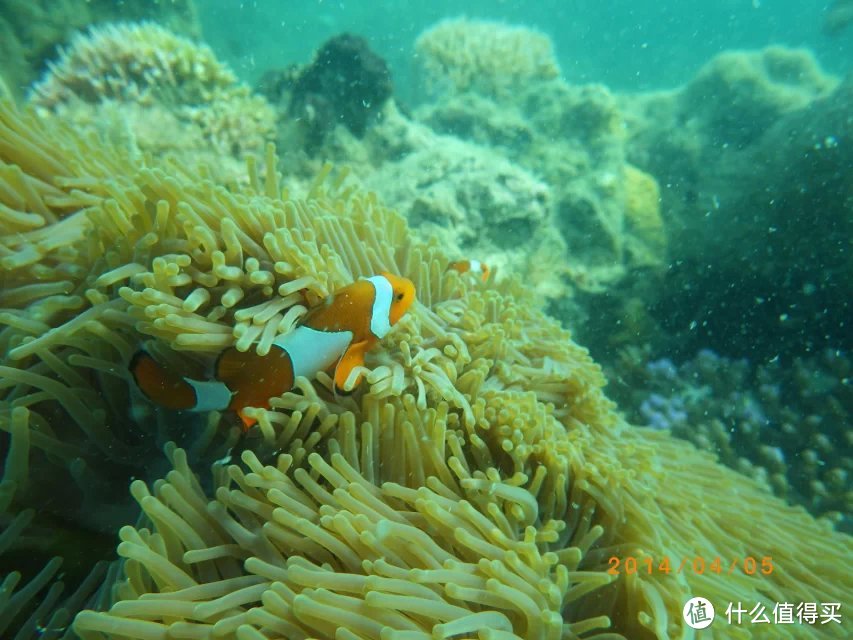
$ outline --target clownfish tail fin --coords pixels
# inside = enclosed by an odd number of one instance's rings
[[[190,409],[195,403],[195,395],[191,385],[182,377],[176,374],[160,364],[146,350],[140,350],[132,358],[129,365],[130,372],[138,388],[150,401],[170,409]]]
[[[129,364],[130,371],[138,388],[149,400],[163,407],[175,410],[205,411],[226,409],[230,401],[231,392],[223,383],[192,380],[177,373],[161,365],[143,349],[134,355]]]

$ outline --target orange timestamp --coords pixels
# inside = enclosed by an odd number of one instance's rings
[[[612,556],[608,559],[608,573],[612,575],[631,575],[641,573],[677,574],[692,573],[696,575],[713,574],[732,574],[736,572],[741,572],[746,575],[769,575],[773,573],[774,567],[771,556],[734,558],[730,562],[718,556],[713,558],[706,558],[701,556],[685,557],[673,560],[666,556],[657,559],[650,556],[627,556],[623,558]]]

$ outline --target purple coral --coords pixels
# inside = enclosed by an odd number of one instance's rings
[[[812,513],[833,517],[842,530],[853,530],[853,505],[849,479],[853,474],[853,438],[849,434],[850,419],[853,414],[853,361],[845,351],[828,349],[810,358],[796,358],[788,363],[775,359],[765,364],[754,364],[744,359],[731,359],[706,349],[681,365],[664,358],[636,362],[638,379],[622,405],[634,422],[658,430],[667,430],[715,453],[724,464],[763,479],[777,493],[793,503],[804,504]]]
[[[668,397],[657,393],[653,393],[641,403],[640,413],[644,418],[649,427],[658,430],[669,430],[678,425],[683,425],[687,420],[688,416],[682,399],[676,396]]]

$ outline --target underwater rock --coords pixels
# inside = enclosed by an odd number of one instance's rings
[[[530,172],[484,147],[452,136],[438,134],[431,128],[404,115],[392,100],[388,102],[379,120],[360,139],[341,126],[326,137],[322,146],[313,153],[288,152],[281,159],[287,183],[292,193],[304,193],[312,173],[321,169],[323,159],[350,167],[352,179],[389,201],[395,201],[414,229],[439,241],[459,258],[479,259],[498,271],[506,269],[523,277],[532,290],[544,295],[561,295],[566,286],[561,281],[562,268],[560,261],[565,254],[565,244],[551,221],[550,188]]]
[[[512,157],[529,149],[537,132],[527,118],[516,105],[500,103],[488,97],[475,93],[462,93],[444,97],[438,101],[425,103],[416,110],[415,116],[418,121],[425,124],[438,133],[455,136],[480,145],[498,149],[505,156]]]
[[[604,353],[617,344],[659,338],[659,326],[649,318],[643,302],[639,307],[632,301],[646,299],[647,290],[655,288],[668,256],[668,236],[656,177],[626,161],[624,115],[615,95],[602,85],[573,86],[560,79],[531,81],[511,94],[497,99],[473,92],[452,92],[416,110],[417,119],[444,135],[455,136],[489,148],[499,156],[539,177],[548,186],[551,196],[548,234],[554,239],[547,256],[531,255],[531,262],[551,265],[550,273],[532,275],[530,282],[549,297],[549,312],[575,330],[590,347]]]
[[[810,51],[772,46],[756,52],[746,51],[731,51],[722,53],[706,64],[679,94],[678,119],[698,134],[705,136],[707,146],[741,148],[754,142],[784,114],[806,107],[815,99],[828,95],[837,84],[837,79],[825,74]]]
[[[569,249],[564,259],[578,278],[564,273],[567,285],[591,293],[599,293],[610,286],[616,286],[633,267],[660,267],[666,255],[666,236],[654,177],[625,162],[623,119],[615,98],[606,88],[593,85],[576,87],[559,80],[538,80],[497,101],[475,92],[453,93],[417,110],[417,118],[439,132],[488,146],[510,161],[541,177],[551,190],[552,224]]]
[[[721,54],[702,68],[694,79],[681,88],[644,94],[621,96],[619,100],[625,123],[629,156],[636,165],[650,169],[662,182],[673,183],[664,194],[664,205],[672,210],[678,223],[679,201],[669,197],[670,193],[692,201],[700,197],[698,181],[713,173],[727,160],[726,155],[737,149],[744,149],[760,140],[766,131],[786,114],[806,107],[817,99],[829,95],[838,84],[837,79],[821,70],[813,55],[805,50],[769,47],[759,51],[734,51]],[[711,205],[711,201],[704,201],[703,206]]]
[[[396,202],[413,227],[440,238],[443,245],[456,251],[458,255],[476,257],[501,268],[510,267],[515,273],[526,273],[526,259],[549,230],[549,206],[550,192],[547,186],[526,171],[481,147],[447,136],[432,134],[427,144],[395,161],[387,161],[365,180],[366,186],[377,191],[385,199]]]
[[[845,246],[851,232],[850,204],[853,200],[850,109],[853,102],[850,79],[841,84],[821,71],[809,52],[771,48],[760,52],[727,54],[715,60],[683,89],[624,100],[629,135],[628,157],[633,164],[659,177],[672,262],[664,283],[648,306],[685,354],[708,346],[728,355],[769,358],[789,348],[798,353],[827,346],[853,347],[845,324],[853,279],[853,262]]]

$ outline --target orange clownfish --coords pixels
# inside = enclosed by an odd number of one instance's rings
[[[215,365],[215,380],[202,381],[180,376],[162,366],[144,351],[137,353],[130,365],[130,370],[140,390],[152,401],[169,409],[197,411],[227,410],[237,412],[247,429],[256,422],[242,413],[246,407],[269,408],[269,400],[291,389],[297,376],[312,378],[319,372],[335,366],[334,383],[336,392],[344,394],[352,391],[345,384],[352,370],[363,363],[365,354],[383,338],[408,310],[415,300],[415,286],[406,278],[385,273],[356,281],[337,291],[307,313],[293,330],[276,338],[269,353],[261,357],[253,349],[243,353],[232,347],[222,352]]]
[[[486,264],[476,260],[462,260],[451,262],[448,266],[448,270],[454,270],[462,274],[471,274],[475,276],[479,276],[483,282],[487,281],[490,273],[490,269]]]

